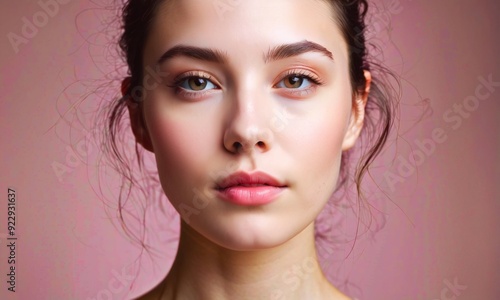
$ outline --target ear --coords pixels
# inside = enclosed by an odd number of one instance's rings
[[[366,83],[364,91],[360,93],[356,91],[354,94],[355,99],[353,99],[353,108],[351,114],[348,128],[346,132],[342,146],[343,151],[351,149],[354,145],[362,130],[364,121],[365,113],[365,109],[368,98],[369,93],[372,79],[370,71],[364,70],[364,75]]]
[[[127,106],[129,113],[131,128],[134,135],[137,143],[141,144],[145,149],[151,152],[154,152],[149,134],[145,124],[143,115],[142,110],[142,104],[134,101],[127,92],[131,89],[130,88],[131,77],[126,77],[122,82],[121,86],[121,90],[122,94],[126,99]]]

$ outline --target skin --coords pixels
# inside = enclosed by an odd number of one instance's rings
[[[323,1],[307,0],[240,1],[228,11],[217,13],[213,1],[197,0],[170,1],[160,7],[145,46],[144,65],[153,67],[166,50],[178,45],[218,49],[228,57],[224,63],[211,62],[180,55],[164,61],[159,65],[160,82],[149,89],[143,103],[129,105],[132,128],[138,142],[155,154],[161,184],[168,198],[181,215],[181,238],[174,264],[166,278],[154,289],[138,299],[188,299],[348,299],[327,281],[319,266],[314,243],[314,221],[334,191],[337,183],[342,153],[353,146],[362,128],[365,104],[369,90],[370,74],[366,71],[367,86],[362,94],[353,93],[350,85],[347,46],[337,25],[333,20],[330,6]],[[236,171],[263,171],[285,183],[287,187],[274,202],[263,206],[244,207],[228,203],[218,198],[213,188],[217,180]],[[320,51],[310,51],[289,57],[265,62],[263,56],[275,47],[309,40],[322,46],[331,53],[332,58]],[[186,73],[190,76],[210,77],[209,81],[201,81],[203,90],[197,91],[196,78],[181,82],[182,88],[174,87],[176,78]],[[298,75],[308,75],[320,80],[320,86]]]

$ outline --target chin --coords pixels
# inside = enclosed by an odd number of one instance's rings
[[[213,243],[223,248],[236,251],[254,251],[271,249],[279,246],[294,238],[305,229],[299,226],[298,222],[292,223],[289,217],[288,220],[280,220],[276,218],[272,219],[272,216],[241,216],[227,220],[221,224],[212,223],[209,227],[201,224],[200,228],[195,228],[195,230]],[[308,226],[307,222],[303,222],[306,223],[304,227]]]

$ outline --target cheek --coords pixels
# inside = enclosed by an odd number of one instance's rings
[[[295,173],[300,176],[296,179],[302,182],[300,192],[305,199],[328,199],[333,192],[337,184],[338,176],[340,169],[342,153],[342,146],[348,123],[351,110],[350,109],[349,93],[342,93],[342,98],[337,99],[346,99],[346,101],[322,106],[323,109],[317,111],[314,115],[310,115],[302,122],[297,123],[295,129],[292,134],[295,146],[289,145],[287,147],[292,157],[301,168]]]
[[[301,143],[296,148],[298,159],[303,165],[305,173],[309,178],[322,179],[327,181],[334,180],[333,176],[338,172],[340,164],[339,165],[342,152],[341,148],[345,131],[345,124],[338,119],[324,119],[321,121],[319,120],[311,124],[304,125],[302,129],[298,130],[296,138]]]
[[[147,124],[153,145],[160,180],[167,197],[171,200],[173,204],[189,197],[194,193],[189,186],[201,186],[205,181],[207,175],[205,170],[209,169],[210,158],[216,150],[218,137],[213,123],[211,125],[199,118],[196,120],[191,117],[177,113],[173,113],[165,107],[157,106],[151,106],[146,113]]]

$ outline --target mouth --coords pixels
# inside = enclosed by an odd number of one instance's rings
[[[268,204],[274,200],[287,188],[286,184],[267,174],[262,172],[249,173],[241,172],[237,172],[225,178],[218,183],[216,189],[222,200],[224,200],[233,204],[244,206],[252,206]]]

